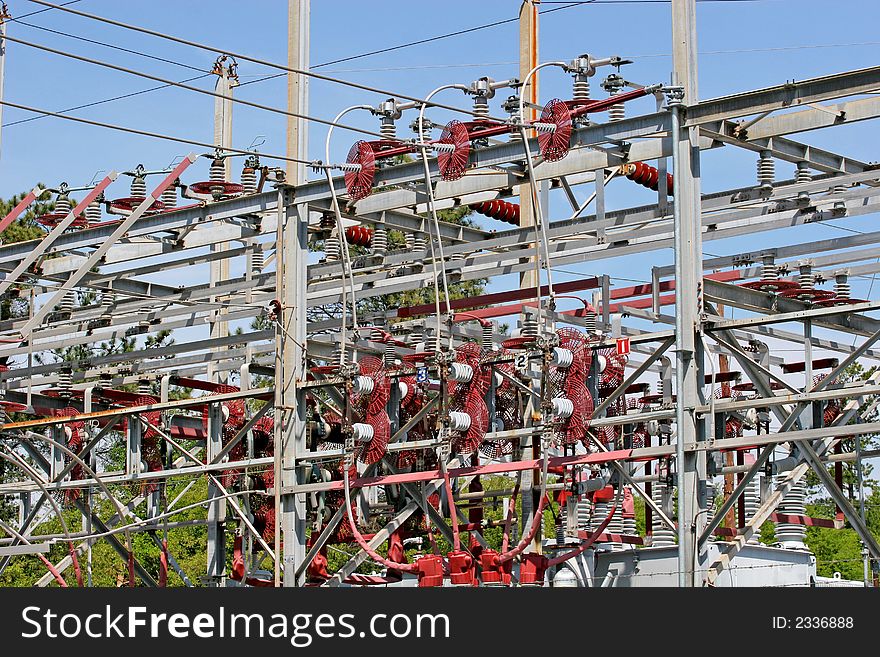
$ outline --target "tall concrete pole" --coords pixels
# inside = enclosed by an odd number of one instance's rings
[[[309,42],[310,0],[288,0],[288,68],[306,71],[309,67]],[[286,153],[288,157],[308,160],[308,125],[305,120],[288,115],[287,122],[287,130]],[[309,77],[289,72],[287,76],[288,86],[287,108],[289,112],[305,114],[308,106]],[[306,165],[288,162],[286,166],[286,174],[287,182],[295,185],[304,182],[306,178]]]
[[[214,143],[221,151],[232,147],[232,127],[233,103],[231,99],[234,87],[238,85],[238,80],[232,65],[225,65],[227,58],[221,57],[217,61],[213,72],[217,75],[214,92],[230,98],[215,98],[214,113]],[[219,339],[229,336],[228,323],[222,317],[227,314],[226,308],[218,307],[210,323],[210,331],[212,339]],[[229,258],[214,260],[211,264],[211,284],[214,286],[230,278]],[[216,372],[215,361],[208,363],[208,379],[220,384],[226,382],[226,376]],[[231,182],[231,159],[227,157],[224,161],[224,179]],[[218,243],[211,246],[212,252],[217,253],[228,250],[228,244]],[[211,297],[212,302],[223,301],[218,297]]]
[[[697,53],[695,0],[672,0],[673,64],[674,83],[683,87],[683,97],[669,101],[673,116],[674,202],[676,284],[676,369],[677,399],[676,412],[677,434],[676,468],[678,487],[679,586],[692,586],[696,585],[696,544],[706,517],[699,512],[705,507],[705,458],[698,458],[696,451],[685,454],[683,446],[704,438],[702,423],[697,422],[694,410],[701,401],[702,389],[702,346],[700,338],[702,307],[702,254],[699,143],[697,129],[681,127],[688,105],[697,102]]]
[[[538,63],[539,40],[538,13],[538,2],[534,0],[522,0],[519,16],[519,75],[521,82]],[[523,494],[521,508],[522,526],[524,532],[532,525],[535,510],[538,504],[540,468],[530,471],[524,471],[522,479]],[[534,226],[536,221],[531,184],[527,183],[519,186],[521,227]],[[522,289],[535,289],[539,282],[539,273],[536,269],[538,261],[537,255],[531,258],[535,268],[531,268],[520,274],[520,284]],[[538,73],[536,73],[520,91],[526,104],[538,105]],[[540,439],[533,435],[530,439],[533,458],[540,458]],[[528,551],[541,552],[541,532],[539,531]],[[530,396],[526,411],[527,417],[531,418],[535,410],[533,398]],[[525,112],[526,121],[537,119],[537,111],[530,107]],[[522,320],[527,317],[523,313]]]
[[[289,162],[287,166],[287,181],[291,186],[280,188],[277,250],[281,255],[278,264],[277,285],[281,311],[276,336],[276,379],[275,488],[277,523],[275,550],[280,557],[283,538],[283,564],[276,558],[276,586],[283,571],[283,586],[288,587],[304,585],[304,575],[294,576],[305,558],[306,524],[305,495],[280,491],[304,482],[305,473],[302,467],[295,468],[296,458],[306,449],[306,415],[305,392],[297,384],[305,380],[306,310],[306,289],[308,250],[308,204],[295,204],[295,186],[305,182],[306,166]],[[309,40],[309,0],[289,0],[289,68],[303,70],[308,68]],[[307,159],[307,123],[303,120],[289,117],[287,133],[287,155],[303,160]],[[306,76],[290,73],[288,77],[288,111],[303,114],[308,111],[308,85]]]

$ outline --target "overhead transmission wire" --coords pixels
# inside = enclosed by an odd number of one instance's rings
[[[9,41],[68,58],[148,79],[217,98],[267,111],[326,125],[333,126],[382,138],[381,133],[370,131],[365,129],[338,123],[334,124],[332,121],[253,102],[201,88],[180,83],[164,78],[107,62],[67,52],[7,35],[4,39]]]
[[[357,54],[311,66],[310,70],[341,63],[448,38],[493,27],[514,21],[518,19],[502,20],[462,30],[406,43],[378,50]],[[164,84],[159,86],[112,97],[65,109],[59,110],[61,114],[121,100],[167,88],[174,85]],[[239,83],[239,87],[284,77],[288,73],[278,73]],[[48,29],[41,26],[22,22],[22,18],[53,10],[46,8],[10,19],[37,29]],[[40,115],[6,123],[1,127],[8,127],[45,118],[49,115]],[[542,11],[541,14],[551,13],[580,5],[569,3],[564,6]],[[48,30],[71,38],[89,41],[89,39],[58,30]],[[209,77],[214,73],[207,73],[200,76],[180,80],[179,83],[185,83]],[[490,64],[476,64],[467,66],[508,65],[509,61]],[[122,50],[127,49],[104,43],[95,41],[95,43]],[[195,70],[200,70],[196,66],[182,65]],[[64,4],[73,4],[82,0],[73,0]]]
[[[69,13],[137,32],[146,34],[177,43],[209,51],[220,55],[224,54],[232,57],[237,60],[246,61],[287,72],[358,89],[369,92],[420,103],[425,103],[424,99],[387,90],[314,72],[315,71],[294,68],[241,53],[185,39],[153,30],[50,3],[43,0],[27,0],[31,2],[56,9]],[[472,110],[431,102],[431,106],[473,116],[478,115]]]

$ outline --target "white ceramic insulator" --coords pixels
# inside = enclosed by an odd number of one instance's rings
[[[452,363],[450,370],[450,379],[459,383],[466,383],[472,380],[474,373],[472,367],[464,363]]]
[[[753,427],[757,425],[758,418],[758,414],[757,409],[751,408],[746,410],[745,417],[746,421],[749,426]]]
[[[606,369],[607,363],[607,358],[603,355],[599,354],[597,359],[598,363],[598,368],[600,373]]]
[[[401,398],[405,398],[408,393],[409,387],[405,382],[401,381],[398,383],[398,387],[399,393]]]
[[[470,428],[471,422],[471,417],[466,413],[459,411],[453,411],[449,413],[449,419],[450,427],[453,431],[464,432]]]
[[[537,132],[546,133],[551,133],[556,131],[557,127],[555,124],[543,122],[535,122],[531,125]]]
[[[649,435],[656,438],[659,434],[659,422],[656,420],[649,420],[646,425]]]
[[[451,153],[456,150],[455,144],[441,143],[436,143],[432,144],[432,148],[437,152]]]
[[[366,443],[372,440],[375,431],[371,425],[364,423],[354,423],[352,426],[352,434],[355,442],[360,443]]]
[[[574,409],[574,405],[572,401],[566,398],[559,397],[552,399],[553,412],[556,417],[562,419],[567,419],[572,416]]]
[[[553,350],[551,362],[552,365],[563,369],[567,369],[573,364],[573,354],[569,349],[558,347],[554,347]]]
[[[365,376],[359,376],[354,379],[353,386],[353,391],[357,394],[368,394],[372,393],[375,386],[375,383],[372,378]]]

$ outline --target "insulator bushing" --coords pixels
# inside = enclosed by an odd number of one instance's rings
[[[419,252],[424,251],[427,247],[427,239],[424,234],[420,233],[412,234],[411,250],[415,252]]]
[[[451,411],[449,414],[449,426],[452,431],[461,432],[465,432],[469,430],[471,423],[471,417],[467,413],[459,411]]]
[[[243,169],[241,175],[241,182],[243,189],[243,193],[247,195],[256,193],[257,189],[257,179],[256,170],[250,165],[246,164]]]
[[[338,261],[341,256],[341,243],[338,234],[334,233],[325,239],[324,247],[325,255],[327,261]]]
[[[779,275],[779,270],[775,263],[775,257],[771,254],[764,254],[762,258],[761,281],[768,283],[778,281]]]
[[[222,158],[213,159],[209,169],[209,180],[212,182],[225,182],[225,164]]]
[[[63,368],[58,371],[58,377],[57,388],[64,393],[69,393],[72,389],[72,370],[68,368]]]
[[[567,369],[572,365],[574,358],[574,354],[568,349],[560,347],[554,347],[552,352],[551,361],[551,365],[563,369]]]
[[[141,176],[133,176],[130,186],[130,196],[133,198],[146,198],[147,190],[145,177]]]
[[[177,205],[178,192],[176,186],[172,184],[163,192],[160,199],[164,210],[174,209]]]
[[[494,329],[493,324],[489,323],[481,326],[481,345],[484,350],[488,352],[494,351]]]
[[[61,299],[57,305],[57,312],[62,313],[69,314],[75,309],[77,297],[76,292],[68,291]]]
[[[635,162],[622,165],[619,170],[629,179],[643,186],[655,191],[659,190],[659,169],[643,162]],[[673,195],[673,188],[674,178],[672,174],[666,173],[667,189],[667,195]]]
[[[532,315],[528,315],[521,321],[521,336],[525,337],[536,338],[540,335],[540,327],[536,318]]]
[[[72,209],[72,205],[69,197],[65,194],[59,194],[55,201],[55,207],[53,212],[56,214],[65,215],[69,214]]]
[[[102,214],[100,201],[95,200],[86,207],[84,214],[89,225],[100,223]]]
[[[815,278],[812,272],[812,263],[808,261],[804,261],[798,264],[799,271],[798,282],[801,289],[811,289],[815,281]]]
[[[251,269],[253,274],[260,274],[265,264],[265,256],[262,250],[258,247],[251,252]]]
[[[374,434],[374,429],[372,425],[364,423],[354,423],[352,426],[352,435],[355,442],[361,444],[370,442],[373,438]]]
[[[598,329],[598,316],[595,310],[588,308],[585,315],[584,328],[587,333],[595,333]]]
[[[558,397],[551,400],[553,415],[558,419],[562,419],[562,420],[570,418],[574,412],[574,405],[571,400],[563,397]]]
[[[808,548],[805,544],[806,534],[806,526],[801,524],[778,522],[775,531],[776,538],[782,548],[804,550]],[[778,508],[779,513],[787,515],[798,515],[802,516],[806,514],[805,500],[806,496],[806,489],[803,480],[793,485],[782,501]],[[780,484],[784,479],[785,475],[777,475]]]
[[[848,281],[848,270],[839,270],[835,272],[835,292],[837,297],[843,299],[849,299],[851,296],[851,287]]]
[[[675,531],[666,526],[660,519],[657,514],[652,514],[652,547],[670,547],[676,544]],[[663,480],[659,480],[652,483],[652,487],[651,496],[652,500],[658,507],[663,508],[665,500],[668,494],[667,489],[667,485]]]
[[[576,74],[573,79],[573,90],[572,94],[573,100],[580,101],[588,100],[590,96],[590,84],[588,76],[584,74]]]
[[[110,291],[104,291],[101,295],[101,304],[104,314],[109,314],[111,309],[116,303],[116,297],[114,293]]]
[[[744,493],[745,501],[745,510],[747,522],[754,517],[760,508],[761,504],[760,491],[760,475],[756,475],[746,489]],[[759,533],[756,531],[746,543],[753,545],[760,545],[760,540]]]
[[[144,379],[138,381],[138,385],[137,389],[139,394],[144,395],[148,395],[152,393],[151,386],[151,381]]]
[[[520,206],[517,204],[498,199],[495,200],[482,202],[469,205],[470,209],[496,220],[515,225],[520,225]]]
[[[451,364],[449,371],[449,378],[454,381],[460,383],[466,383],[472,381],[474,372],[472,367],[465,363],[460,363],[456,362]]]
[[[611,106],[608,110],[608,116],[609,122],[614,122],[623,120],[626,116],[625,103],[618,103]]]
[[[351,226],[345,230],[345,233],[348,243],[356,246],[369,247],[373,238],[373,230],[364,226]]]
[[[762,151],[759,156],[757,163],[757,180],[762,189],[770,189],[775,179],[775,161],[769,151]]]
[[[390,368],[396,364],[397,360],[397,356],[395,344],[392,340],[389,340],[384,343],[383,360],[385,366]],[[401,395],[405,397],[405,392]]]
[[[795,183],[804,183],[811,182],[813,177],[812,172],[807,162],[798,162],[795,173]]]
[[[472,110],[475,118],[487,118],[490,114],[487,97],[481,96],[475,96],[473,102]]]
[[[375,382],[371,377],[365,376],[359,376],[354,379],[352,386],[352,390],[357,394],[363,395],[372,393],[375,387]]]
[[[410,330],[408,341],[409,343],[414,345],[423,342],[425,336],[424,327],[420,325],[414,325]]]
[[[397,132],[396,125],[393,119],[387,117],[383,117],[380,122],[380,127],[379,131],[383,138],[389,140],[395,140],[397,137]]]
[[[577,526],[579,531],[589,531],[591,525],[592,509],[592,503],[588,497],[584,495],[577,503]]]
[[[373,254],[379,256],[383,256],[387,253],[388,247],[388,236],[387,229],[382,225],[377,225],[374,230],[371,243],[372,251]]]

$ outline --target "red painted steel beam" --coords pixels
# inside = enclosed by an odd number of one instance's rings
[[[448,470],[448,475],[452,478],[522,471],[540,467],[542,463],[538,458],[510,463],[496,463],[458,468]],[[361,488],[380,485],[411,483],[444,479],[439,469],[428,471],[369,477],[361,477],[351,481],[351,488]],[[618,450],[584,455],[550,458],[548,467],[560,467],[587,464],[603,463],[618,460],[627,460],[630,456],[633,450]],[[344,485],[344,481],[331,481],[321,490],[341,490]]]
[[[2,232],[25,211],[28,206],[35,201],[38,196],[42,194],[45,190],[38,187],[35,187],[0,221],[0,232]]]

